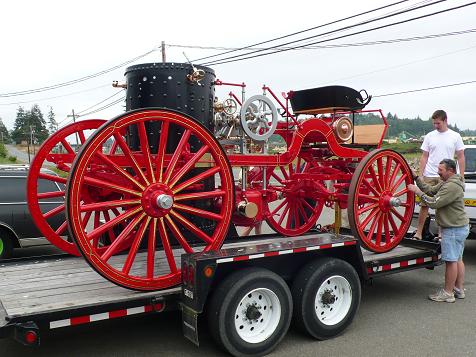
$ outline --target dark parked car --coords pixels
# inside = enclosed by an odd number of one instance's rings
[[[0,259],[9,258],[12,254],[14,248],[19,248],[49,243],[38,230],[33,221],[28,208],[26,193],[26,184],[28,173],[28,165],[0,165]],[[61,190],[60,186],[56,183],[46,180],[40,180],[38,185],[39,187],[39,192],[49,192]],[[63,199],[59,198],[55,198],[41,203],[42,212],[46,212],[64,203]],[[63,214],[58,214],[48,219],[48,222],[54,227],[59,227],[65,218]],[[56,175],[53,171],[45,170],[49,174]]]

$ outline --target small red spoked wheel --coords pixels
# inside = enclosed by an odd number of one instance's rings
[[[267,200],[265,210],[266,221],[274,231],[287,236],[295,236],[305,233],[314,227],[322,211],[325,202],[319,196],[319,192],[322,192],[322,184],[306,176],[312,168],[312,164],[299,156],[295,161],[285,166],[281,166],[274,168],[269,168],[267,191],[274,200]]]
[[[411,170],[406,161],[400,154],[391,150],[378,149],[369,153],[358,165],[350,183],[348,212],[350,226],[354,236],[359,238],[363,247],[374,252],[386,252],[397,246],[404,237],[411,223],[415,202],[414,194],[407,189],[407,185],[413,183]]]
[[[221,146],[203,125],[183,114],[167,110],[149,109],[128,112],[111,120],[89,138],[75,160],[69,177],[66,199],[69,228],[81,253],[89,264],[105,278],[121,286],[137,290],[156,290],[168,288],[180,283],[180,255],[185,252],[189,253],[216,250],[220,248],[228,230],[234,208],[234,183],[230,165]],[[119,227],[120,232],[111,244],[103,251],[94,250],[94,242],[105,232]],[[89,212],[100,208],[112,218],[106,222],[101,221],[90,230],[84,223]],[[99,191],[100,195],[89,195],[94,202],[82,204],[83,191],[89,192],[94,188]],[[116,142],[116,149],[112,152],[107,146],[112,142]]]
[[[67,239],[67,224],[65,216],[65,206],[64,202],[65,186],[70,168],[77,151],[74,146],[82,145],[86,140],[88,134],[100,127],[106,120],[86,120],[73,123],[64,127],[49,137],[42,145],[31,163],[27,183],[27,193],[29,210],[36,225],[48,241],[66,253],[79,256],[77,248],[72,241]],[[48,171],[45,169],[55,169],[58,175]]]

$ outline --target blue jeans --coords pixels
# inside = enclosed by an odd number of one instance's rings
[[[441,243],[442,259],[443,261],[456,262],[463,258],[464,244],[465,240],[469,234],[469,225],[465,225],[467,226],[442,228],[441,230],[442,238]]]

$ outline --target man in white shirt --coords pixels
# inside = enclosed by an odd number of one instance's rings
[[[435,129],[426,135],[422,144],[421,149],[423,152],[420,160],[419,169],[419,174],[422,175],[425,182],[431,185],[435,185],[439,182],[438,167],[439,163],[444,159],[452,159],[456,156],[459,170],[457,171],[464,177],[465,166],[464,149],[464,145],[460,134],[448,128],[447,113],[442,110],[437,110],[432,114],[433,125]],[[427,205],[422,202],[420,205],[420,209],[418,221],[418,226],[414,238],[421,239],[423,228],[429,209]]]

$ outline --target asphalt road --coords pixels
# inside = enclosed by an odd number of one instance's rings
[[[271,356],[342,356],[346,355],[361,356],[474,356],[476,352],[476,285],[476,240],[468,240],[465,251],[467,296],[465,300],[457,300],[454,304],[430,302],[426,296],[442,285],[444,269],[441,265],[434,270],[420,269],[375,279],[372,285],[363,286],[362,303],[354,321],[342,335],[330,340],[316,341],[292,328]],[[210,338],[206,321],[202,320],[199,325],[201,346],[197,348],[182,337],[180,315],[177,311],[152,315],[113,320],[43,332],[40,348],[27,348],[10,339],[0,340],[0,356],[179,356],[220,356],[225,355]]]

